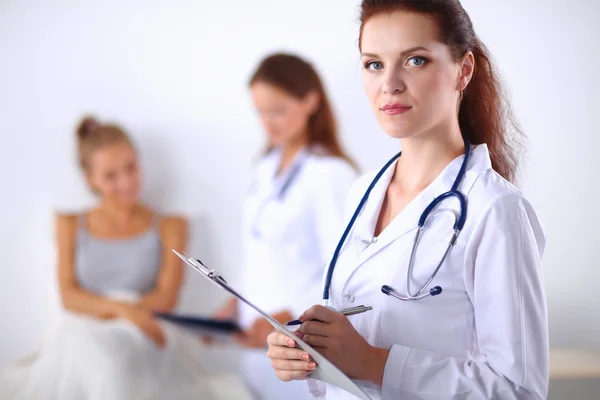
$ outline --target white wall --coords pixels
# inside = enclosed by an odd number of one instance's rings
[[[357,48],[357,1],[329,0],[227,2],[207,1],[117,1],[59,2],[2,0],[0,4],[0,204],[0,363],[34,350],[58,310],[53,235],[53,211],[82,209],[93,202],[75,166],[73,125],[85,111],[123,124],[140,146],[146,178],[145,199],[164,210],[186,213],[195,224],[192,252],[229,274],[235,270],[238,259],[239,213],[247,168],[262,144],[262,135],[246,89],[247,76],[266,52],[279,49],[296,51],[314,61],[326,82],[340,120],[345,144],[364,169],[378,167],[398,148],[376,125],[362,90]],[[548,295],[552,344],[600,348],[600,312],[596,295],[600,274],[597,247],[599,235],[598,177],[600,60],[597,49],[599,6],[598,1],[502,1],[464,0],[479,33],[495,55],[512,93],[516,110],[530,138],[529,162],[522,187],[542,215],[549,239],[544,265]],[[223,295],[190,274],[181,309],[208,313]]]

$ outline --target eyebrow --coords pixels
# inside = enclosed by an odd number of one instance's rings
[[[400,54],[401,56],[405,56],[407,54],[420,50],[431,52],[431,50],[425,47],[421,46],[417,46],[410,48],[401,52]],[[361,57],[378,58],[380,57],[373,53],[362,53]]]

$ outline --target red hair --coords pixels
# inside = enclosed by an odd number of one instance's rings
[[[277,53],[269,56],[262,60],[257,69],[253,74],[249,82],[250,86],[258,82],[263,82],[278,87],[297,99],[301,99],[311,92],[317,92],[320,101],[318,109],[308,120],[308,145],[320,145],[329,155],[339,157],[344,159],[354,166],[356,165],[343,150],[338,138],[336,121],[322,82],[315,69],[311,64],[297,56],[289,54]]]
[[[474,54],[475,64],[473,76],[463,94],[458,114],[459,124],[463,137],[472,144],[487,144],[490,153],[493,169],[510,182],[516,178],[522,141],[525,137],[511,110],[510,104],[487,49],[475,33],[472,22],[459,0],[363,0],[361,4],[359,46],[361,42],[364,26],[369,19],[379,14],[397,11],[412,12],[432,16],[438,23],[439,40],[447,46],[457,61],[469,51]]]

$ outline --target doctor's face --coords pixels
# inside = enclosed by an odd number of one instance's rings
[[[393,138],[407,138],[432,129],[457,116],[458,86],[461,69],[459,63],[455,62],[448,47],[437,39],[438,31],[435,19],[416,13],[400,11],[375,15],[364,24],[361,40],[361,63],[363,67],[363,75],[364,87],[376,118],[384,131]]]
[[[308,133],[308,121],[313,109],[311,99],[299,99],[289,94],[285,91],[274,85],[258,81],[251,86],[251,92],[254,104],[260,115],[262,124],[268,136],[269,142],[272,145],[285,147],[291,144],[303,142],[307,140]]]

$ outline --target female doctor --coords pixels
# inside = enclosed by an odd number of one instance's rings
[[[373,306],[372,311],[347,317],[325,306],[314,306],[303,313],[298,335],[348,375],[373,399],[545,399],[547,394],[549,349],[546,304],[540,264],[546,237],[533,207],[510,182],[514,179],[517,158],[507,133],[518,126],[507,124],[508,108],[486,48],[476,36],[470,19],[458,0],[362,0],[360,46],[364,85],[376,118],[387,134],[400,140],[402,153],[381,170],[381,175],[369,174],[357,180],[348,197],[348,229],[332,258],[326,278],[324,298],[334,310],[356,305]],[[315,363],[286,336],[275,332],[268,337],[268,354],[279,378],[285,381],[302,379],[315,369]],[[326,386],[327,400],[355,398],[338,388]]]
[[[321,80],[311,65],[297,56],[286,54],[273,54],[262,61],[250,80],[251,94],[268,137],[268,149],[256,167],[246,200],[243,235],[243,267],[239,277],[243,294],[282,323],[292,320],[321,297],[320,280],[330,252],[342,224],[344,202],[349,188],[357,177],[357,173],[338,142],[334,117]],[[265,353],[267,337],[273,327],[249,307],[231,300],[218,313],[219,317],[237,318],[246,331],[239,341],[246,348],[242,361],[242,371],[248,387],[257,399],[312,399],[308,389],[303,382],[290,386],[278,380]]]

